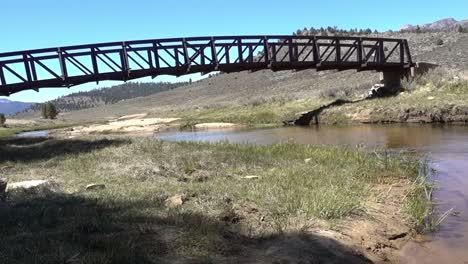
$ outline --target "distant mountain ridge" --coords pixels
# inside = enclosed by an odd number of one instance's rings
[[[437,30],[441,31],[448,30],[446,31],[455,30],[460,26],[464,27],[464,28],[468,27],[468,19],[462,20],[463,21],[458,21],[453,18],[446,18],[434,22],[420,25],[413,25],[409,24],[402,27],[401,30],[404,31],[411,30],[415,30],[418,26],[423,30],[433,30],[437,31]]]
[[[0,113],[2,113],[6,115],[13,115],[19,112],[23,111],[35,103],[12,101],[11,101],[7,99],[1,99],[0,97]]]

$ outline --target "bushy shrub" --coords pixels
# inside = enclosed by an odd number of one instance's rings
[[[444,44],[443,40],[439,38],[439,40],[438,38],[435,42],[436,45],[440,46]]]

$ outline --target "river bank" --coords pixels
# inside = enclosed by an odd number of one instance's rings
[[[382,98],[361,101],[354,103],[347,104],[327,109],[320,114],[319,118],[320,122],[329,124],[370,123],[456,123],[463,124],[468,123],[468,82],[444,83],[437,83],[429,82],[410,92],[403,92],[394,97]]]
[[[430,206],[424,194],[425,180],[417,185],[419,161],[406,154],[384,155],[362,149],[354,149],[305,146],[289,143],[266,146],[240,145],[225,143],[174,143],[142,138],[89,136],[75,139],[18,139],[2,140],[0,156],[1,172],[11,182],[42,179],[53,182],[52,187],[35,191],[16,191],[9,194],[7,209],[0,209],[3,229],[1,246],[4,257],[27,261],[31,257],[46,262],[77,256],[80,260],[95,259],[141,261],[148,258],[174,262],[201,261],[217,263],[235,260],[246,263],[271,262],[278,259],[295,262],[303,260],[361,263],[397,260],[397,251],[412,235],[416,227],[420,227]],[[42,249],[33,255],[17,254],[24,249],[23,238],[30,242],[27,247]],[[87,192],[86,185],[103,183],[106,188]]]
[[[444,123],[463,124],[468,123],[468,82],[464,81],[451,82],[445,81],[424,81],[409,90],[404,91],[395,96],[365,100],[359,97],[353,97],[341,99],[324,97],[311,99],[291,100],[272,100],[251,105],[228,107],[199,108],[195,109],[174,111],[169,114],[179,119],[182,128],[194,128],[198,123],[218,122],[234,123],[254,127],[270,127],[281,126],[285,123],[292,123],[303,115],[313,114],[309,120],[314,123],[341,125],[350,124],[401,123]],[[149,116],[156,116],[161,113],[150,113]],[[336,104],[337,100],[342,102]],[[317,113],[316,109],[321,109]]]

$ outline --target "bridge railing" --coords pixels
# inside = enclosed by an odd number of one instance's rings
[[[395,71],[411,67],[413,63],[407,41],[402,39],[316,36],[223,36],[219,37],[209,37],[162,39],[94,44],[0,53],[0,94],[7,95],[20,91],[30,89],[36,90],[47,87],[68,87],[88,82],[108,80],[129,80],[147,76],[170,75],[178,76],[193,73],[207,73],[213,71],[234,72],[246,70],[298,70],[312,68],[319,70],[335,69],[342,70],[351,69],[362,70]]]

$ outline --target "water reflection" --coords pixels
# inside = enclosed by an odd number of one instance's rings
[[[406,148],[427,149],[425,147],[440,144],[444,139],[444,135],[449,134],[452,136],[458,133],[463,133],[468,131],[466,127],[459,126],[455,127],[410,125],[389,125],[383,126],[369,125],[361,126],[324,126],[307,128],[297,127],[288,127],[271,129],[237,130],[197,131],[190,132],[186,131],[167,132],[155,135],[158,138],[166,140],[181,141],[185,140],[192,141],[203,141],[214,142],[226,140],[231,142],[242,143],[267,144],[292,140],[301,144],[324,145],[353,145],[364,144],[370,146],[380,146],[390,148]]]
[[[40,130],[42,131],[37,131],[23,132],[16,135],[18,137],[47,137],[49,135],[49,131],[45,130]]]

